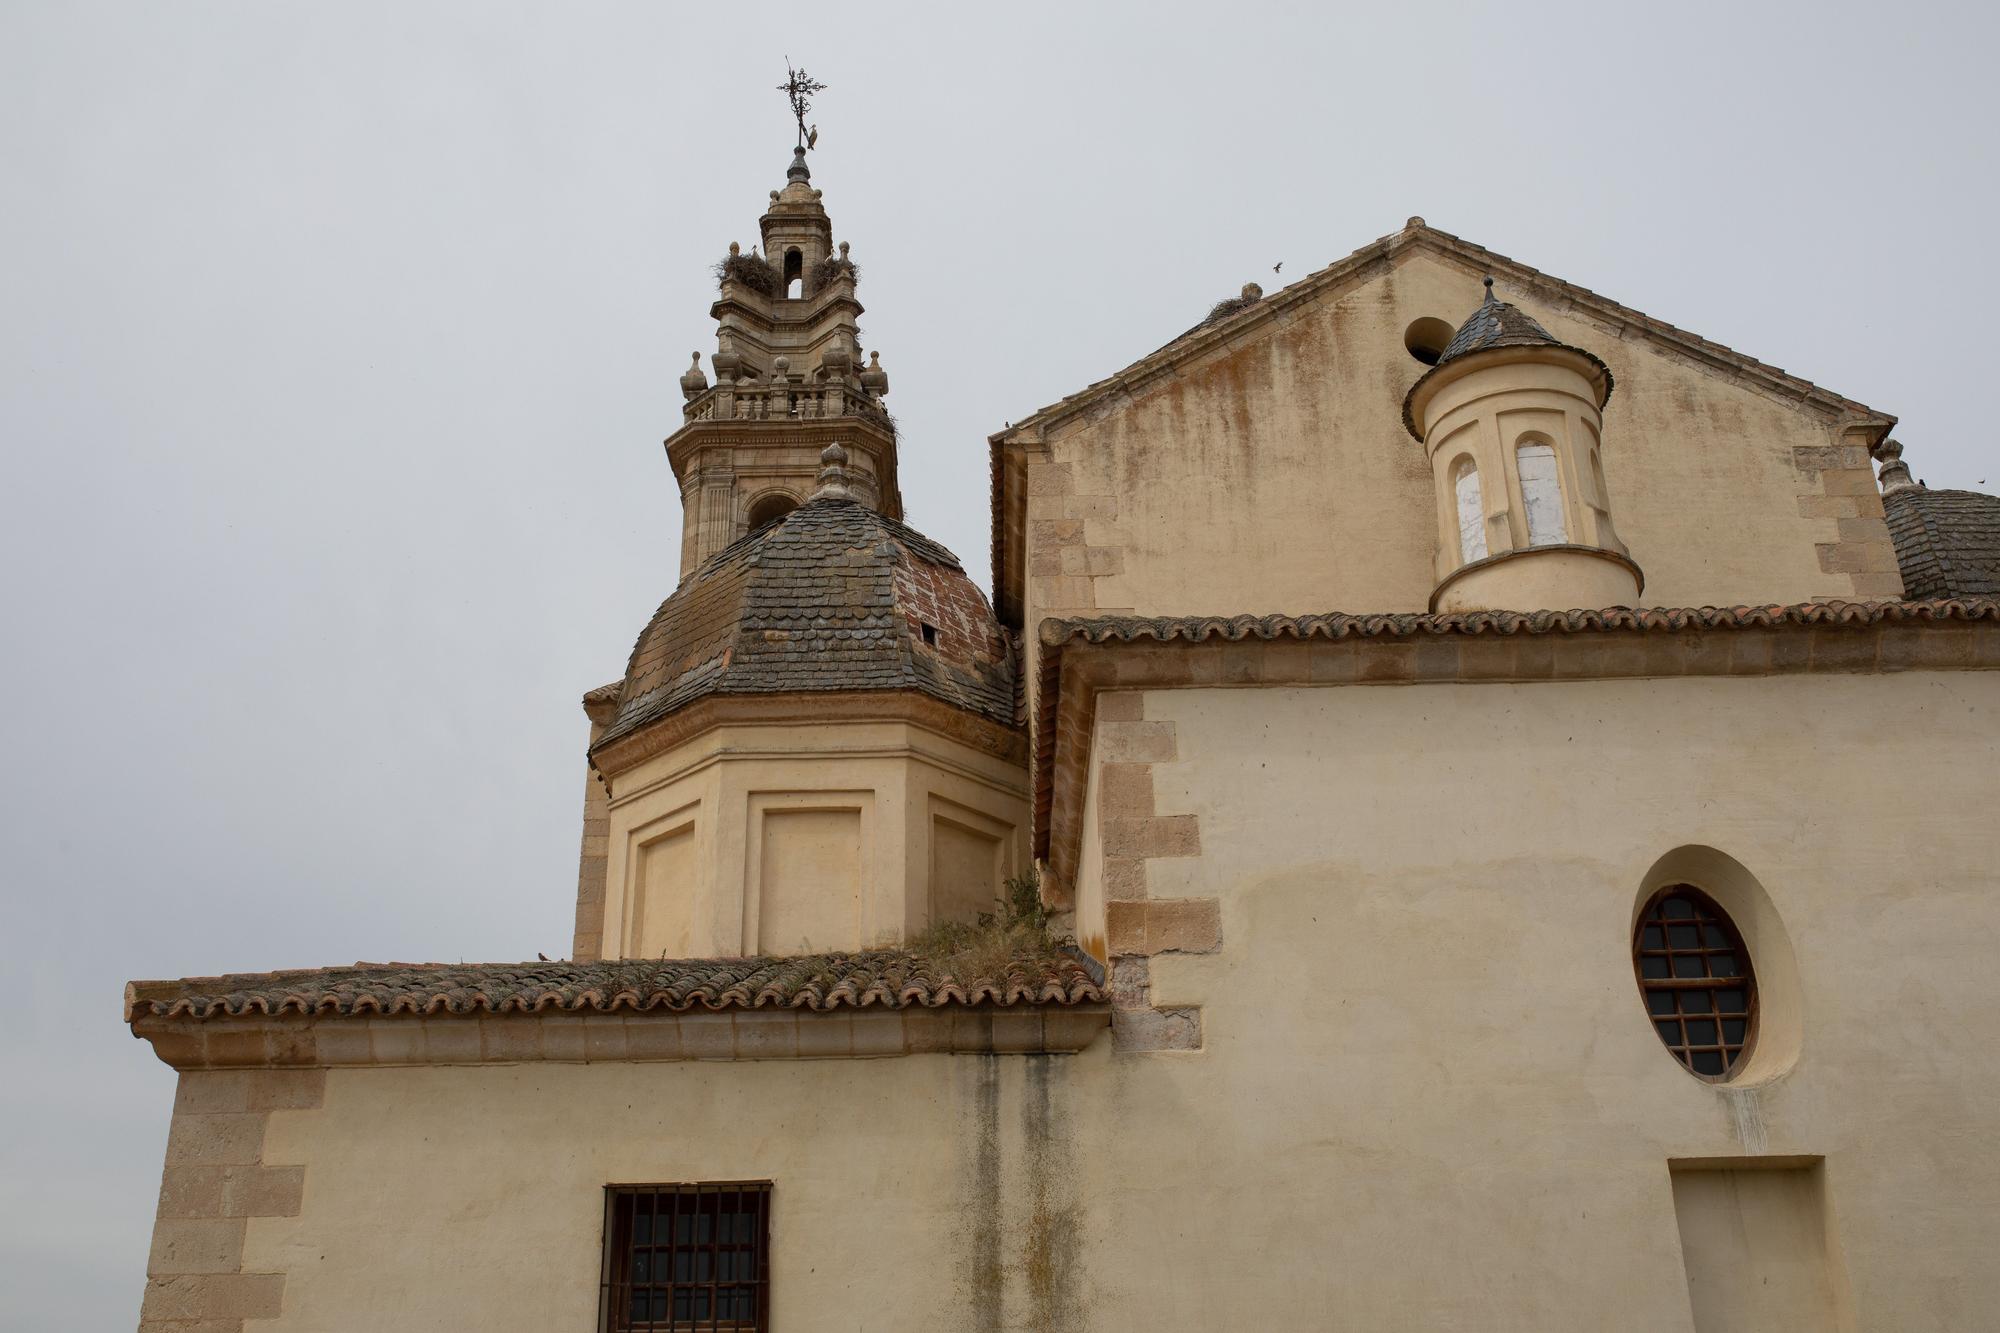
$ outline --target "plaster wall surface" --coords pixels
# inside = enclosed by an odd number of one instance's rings
[[[1425,249],[1409,249],[1387,264],[1096,410],[1053,423],[1026,467],[1025,624],[1030,632],[1046,615],[1422,612],[1435,585],[1439,520],[1426,450],[1402,426],[1402,397],[1425,369],[1404,349],[1404,329],[1426,316],[1457,326],[1481,300],[1481,272]],[[1612,369],[1616,387],[1603,415],[1602,461],[1615,528],[1644,572],[1646,605],[1693,606],[1898,596],[1901,587],[1865,449],[1834,420],[1585,317],[1572,306],[1552,307],[1528,290],[1501,292],[1562,341],[1598,354]]]
[[[272,1113],[260,1162],[304,1172],[297,1216],[248,1219],[243,1271],[285,1274],[281,1315],[249,1330],[592,1328],[605,1183],[772,1179],[774,1328],[1185,1330],[1255,1327],[1694,1331],[1670,1163],[1822,1158],[1828,1234],[1860,1328],[1917,1332],[1978,1327],[2000,1300],[1988,1225],[2000,1201],[2000,1014],[1989,963],[2000,920],[1991,859],[1992,735],[2000,673],[1882,675],[1148,692],[1142,713],[1175,724],[1176,751],[1151,767],[1158,811],[1199,817],[1200,854],[1148,862],[1149,894],[1220,899],[1221,948],[1149,958],[1154,1004],[1200,1007],[1201,1049],[1132,1054],[1102,1039],[1078,1055],[330,1069],[320,1105]],[[1632,976],[1628,931],[1660,858],[1684,847],[1715,848],[1753,875],[1771,910],[1751,948],[1783,990],[1768,1064],[1745,1086],[1706,1085],[1682,1071],[1652,1034]],[[1778,930],[1796,973],[1776,965]]]
[[[602,937],[603,957],[689,957],[859,949],[898,941],[927,924],[938,909],[957,916],[991,908],[1002,880],[1026,863],[1027,779],[1022,768],[912,723],[860,721],[810,724],[731,724],[713,728],[615,778],[608,807],[608,842]],[[991,849],[981,861],[967,844],[978,839]]]

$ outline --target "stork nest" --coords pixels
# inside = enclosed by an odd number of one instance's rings
[[[775,297],[781,291],[782,285],[777,268],[762,256],[740,253],[726,256],[716,263],[714,270],[718,284],[733,280],[762,295]]]
[[[844,275],[858,284],[861,269],[852,261],[832,255],[816,263],[808,276],[808,289],[817,291]]]
[[[1216,303],[1209,312],[1203,323],[1210,323],[1234,314],[1258,303],[1262,298],[1258,296],[1239,295]]]

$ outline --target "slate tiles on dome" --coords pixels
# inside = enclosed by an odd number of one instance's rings
[[[507,964],[381,964],[128,983],[125,1006],[126,1022],[151,1017],[219,1018],[286,1015],[357,1017],[405,1014],[686,1012],[743,1009],[803,1010],[936,1008],[948,1005],[1020,1006],[1090,1004],[1104,1000],[1100,971],[1084,956],[1067,951],[1047,959],[1018,959],[995,976],[959,977],[906,950],[737,959],[560,961]]]
[[[1908,598],[2000,597],[2000,496],[1960,490],[1907,487],[1884,495],[1885,514]]]
[[[914,689],[1009,727],[1017,725],[1016,672],[1011,646],[984,599],[948,550],[906,526],[848,498],[820,497],[712,555],[657,611],[634,647],[616,716],[599,742],[600,747],[705,695]]]

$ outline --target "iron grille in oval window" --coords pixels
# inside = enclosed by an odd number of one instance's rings
[[[1662,1041],[1681,1063],[1700,1078],[1720,1081],[1735,1070],[1756,1035],[1756,990],[1750,958],[1737,929],[1724,911],[1703,893],[1685,884],[1671,886],[1654,895],[1641,913],[1634,935],[1634,966],[1651,1021]]]

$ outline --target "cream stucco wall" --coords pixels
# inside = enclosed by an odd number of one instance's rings
[[[1482,299],[1480,268],[1416,247],[1166,375],[1075,416],[1053,420],[1027,454],[1025,560],[1027,637],[1044,616],[1133,612],[1144,615],[1423,611],[1437,578],[1434,561],[1439,525],[1425,450],[1402,427],[1402,397],[1425,369],[1404,349],[1404,329],[1422,317],[1457,326]],[[1501,295],[1540,321],[1556,338],[1600,355],[1617,381],[1603,418],[1602,458],[1616,530],[1646,574],[1646,605],[1693,606],[1895,596],[1901,591],[1865,452],[1834,417],[1754,388],[1745,378],[1665,351],[1635,331],[1606,326],[1502,283]]]
[[[1980,1327],[2000,1301],[1989,1231],[2000,1202],[2000,996],[1990,980],[2000,914],[1992,867],[1993,743],[2000,673],[1899,675],[1148,692],[1143,717],[1173,723],[1176,746],[1150,769],[1158,812],[1199,820],[1200,854],[1149,861],[1150,894],[1220,899],[1221,949],[1150,958],[1153,1002],[1202,1010],[1202,1049],[1135,1054],[1102,1040],[1077,1055],[332,1070],[318,1108],[273,1112],[262,1161],[305,1168],[298,1216],[249,1219],[243,1270],[286,1273],[282,1318],[247,1326],[288,1332],[591,1328],[605,1183],[753,1178],[774,1180],[773,1326],[780,1329],[1171,1330],[1254,1328],[1693,1331],[1669,1162],[1822,1157],[1827,1210],[1856,1328],[1922,1331]],[[1632,978],[1628,930],[1661,856],[1685,846],[1716,847],[1757,878],[1796,963],[1797,1050],[1753,1087],[1711,1087],[1683,1073],[1652,1035]]]
[[[1021,767],[912,722],[862,720],[818,723],[743,723],[715,726],[617,776],[612,783],[602,951],[604,957],[686,957],[856,949],[899,941],[937,917],[963,917],[991,908],[1004,878],[1026,865],[1027,777]]]

